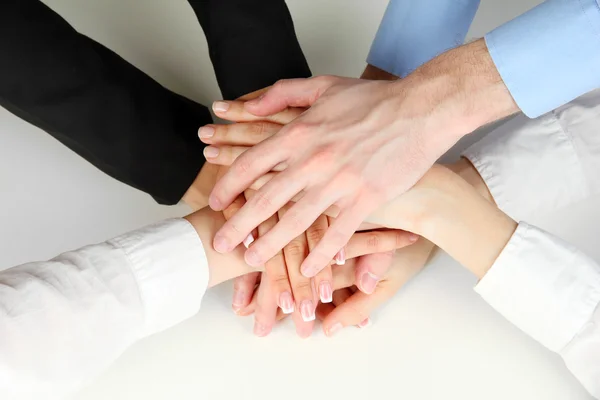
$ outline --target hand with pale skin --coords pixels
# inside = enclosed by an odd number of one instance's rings
[[[479,40],[446,53],[426,64],[405,79],[394,82],[371,81],[334,77],[323,77],[279,82],[259,99],[246,103],[246,110],[263,117],[291,107],[311,107],[307,111],[272,137],[240,156],[214,188],[209,199],[210,206],[217,211],[225,208],[240,193],[277,166],[286,167],[283,172],[263,186],[255,197],[244,206],[216,235],[214,245],[217,251],[226,252],[238,245],[257,226],[298,195],[303,195],[271,230],[246,251],[245,259],[251,265],[261,265],[312,224],[319,215],[332,206],[339,208],[339,215],[322,240],[303,262],[302,274],[310,278],[328,264],[366,217],[379,207],[409,189],[439,157],[463,136],[484,124],[518,111],[517,107],[497,72],[483,41]]]
[[[274,301],[286,314],[293,314],[298,334],[303,337],[310,335],[314,322],[317,304],[331,302],[333,293],[331,267],[329,266],[312,278],[305,278],[298,272],[300,268],[287,268],[286,263],[299,263],[303,261],[308,248],[313,248],[321,239],[328,227],[331,219],[323,215],[302,234],[286,245],[282,252],[266,263],[268,276],[262,279],[264,286],[268,280]],[[226,113],[229,119],[240,122],[234,125],[209,125],[200,129],[199,136],[207,143],[216,144],[236,142],[236,146],[223,147],[211,146],[206,148],[205,155],[209,163],[224,163],[228,160],[232,161],[239,155],[238,151],[260,142],[280,129],[283,124],[292,120],[304,110],[291,109],[262,120],[244,111],[241,101],[237,101]],[[389,250],[412,244],[417,239],[416,235],[398,231],[355,235],[365,244],[365,250],[359,255],[367,254],[360,258],[358,271],[362,273],[360,288],[369,294],[374,290],[379,276],[385,273],[391,262]],[[235,279],[233,307],[238,314],[251,300],[259,274],[253,273]],[[273,322],[272,313],[267,312],[264,316],[261,312],[256,314],[255,332],[262,337],[269,332]],[[259,237],[269,231],[277,223],[277,218],[285,213],[288,207],[284,207],[277,215],[264,222],[243,244],[250,245],[255,237]],[[226,219],[230,219],[245,202],[245,197],[239,196],[234,203],[223,212]],[[348,256],[345,250],[336,257],[336,263],[343,264]],[[227,169],[221,166],[220,175]],[[216,111],[217,115],[223,116],[222,112]],[[356,245],[356,240],[348,245]],[[393,243],[393,247],[384,243]],[[260,309],[269,310],[266,306]]]
[[[352,265],[353,279],[344,281],[346,285],[362,287],[362,293],[345,289],[332,296],[333,305],[340,305],[340,310],[321,304],[317,309],[317,317],[331,313],[331,317],[326,319],[323,326],[326,333],[339,323],[344,327],[353,325],[364,326],[371,311],[386,301],[410,278],[421,270],[434,247],[428,240],[421,239],[415,244],[399,251],[395,258],[392,253],[380,253],[358,259],[357,263]],[[259,132],[261,141],[278,132],[278,125],[261,122],[256,125],[252,123],[241,123],[215,126],[215,135],[204,141],[219,150],[217,157],[210,158],[209,162],[228,166],[239,156],[248,149],[247,142]],[[238,315],[248,315],[259,309],[255,317],[258,327],[266,327],[266,329],[258,329],[254,332],[263,336],[270,332],[275,321],[275,314],[273,307],[277,308],[271,297],[265,295],[271,285],[262,284],[256,288],[260,278],[259,272],[238,278],[235,283],[236,293],[243,293],[243,300],[234,306]],[[492,200],[485,184],[473,166],[464,158],[449,167],[473,186],[485,198]],[[244,109],[240,103],[234,103],[229,112],[233,120],[242,120],[252,117],[244,116]],[[310,333],[310,328],[297,323],[297,329],[300,336],[304,337]],[[392,259],[396,261],[394,268],[400,267],[403,272],[387,272]],[[333,287],[337,289],[340,283],[334,272],[344,268],[334,266]],[[288,268],[294,265],[299,269],[302,259],[296,259],[294,263],[287,263]],[[251,187],[259,189],[266,179],[262,179]],[[365,276],[367,281],[373,282],[373,286],[365,289]],[[236,202],[236,209],[231,211],[233,215],[243,204]],[[374,296],[364,296],[365,292]],[[373,244],[378,240],[369,240]]]

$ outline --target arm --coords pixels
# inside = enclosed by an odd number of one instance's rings
[[[475,289],[487,302],[511,322],[552,351],[557,352],[562,356],[567,366],[592,395],[600,397],[600,371],[598,367],[600,348],[600,266],[572,246],[551,235],[523,222],[518,224],[475,192],[466,182],[445,168],[436,166],[411,190],[374,214],[369,221],[397,228],[402,227],[424,236],[443,249],[480,279]]]
[[[198,311],[206,288],[250,271],[240,254],[220,255],[201,243],[210,243],[212,236],[224,221],[222,215],[204,209],[183,219],[170,220],[138,230],[100,244],[65,253],[50,261],[30,263],[0,272],[0,368],[1,372],[0,387],[3,397],[12,399],[47,398],[61,398],[95,377],[136,341],[172,326],[192,316]]]

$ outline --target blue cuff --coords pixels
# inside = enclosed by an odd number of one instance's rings
[[[528,117],[535,118],[560,106],[600,86],[600,8],[596,0],[549,0],[486,35],[485,39],[491,56],[504,82],[519,107]]]
[[[383,18],[367,59],[368,63],[397,76],[404,77],[417,68],[440,54],[464,43],[465,38],[479,6],[480,0],[391,0]]]

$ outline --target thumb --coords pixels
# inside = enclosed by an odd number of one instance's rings
[[[325,91],[335,84],[339,78],[332,76],[319,76],[321,77],[297,79],[281,80],[256,99],[246,102],[245,107],[248,112],[257,116],[268,116],[282,111],[289,107],[309,107],[317,101]]]

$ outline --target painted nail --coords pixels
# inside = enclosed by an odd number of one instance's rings
[[[213,137],[215,133],[215,129],[213,127],[207,126],[205,126],[200,128],[198,134],[200,138],[209,138]]]
[[[242,308],[244,302],[245,296],[244,292],[235,290],[234,293],[232,304],[232,308],[237,312]]]
[[[311,300],[305,300],[301,303],[300,308],[300,310],[303,321],[306,322],[314,321],[316,317],[314,308],[313,303]]]
[[[359,323],[358,326],[360,328],[364,328],[362,329],[369,327],[371,325],[371,321],[370,318],[366,318],[366,319]]]
[[[244,240],[243,243],[246,248],[249,248],[250,246],[254,241],[255,239],[251,232]]]
[[[229,105],[228,103],[220,101],[217,101],[213,103],[213,111],[223,113],[228,111],[230,106]]]
[[[266,327],[257,321],[255,321],[254,328],[254,333],[256,336],[263,337],[267,335],[268,335],[269,331]]]
[[[230,251],[230,246],[229,241],[226,237],[222,236],[216,236],[214,240],[214,248],[217,252],[222,253],[226,253]]]
[[[279,306],[282,310],[284,314],[290,314],[294,312],[295,308],[292,296],[290,292],[285,292],[280,295],[279,300]]]
[[[322,303],[331,303],[332,301],[332,287],[329,281],[324,281],[320,283],[319,287],[319,291],[320,299]]]
[[[256,267],[260,267],[263,263],[258,254],[256,250],[250,249],[245,252],[245,259],[246,263],[250,266]]]
[[[219,150],[218,148],[214,147],[206,147],[203,152],[205,157],[208,158],[214,158],[218,156],[220,151]]]
[[[328,329],[327,328],[326,335],[329,337],[333,336],[336,332],[340,331],[343,327],[341,323],[336,323],[333,325]]]
[[[344,265],[346,260],[345,259],[346,255],[345,254],[345,248],[342,248],[336,255],[334,259],[337,266],[338,265]]]
[[[361,289],[364,293],[368,294],[372,294],[375,290],[376,287],[379,280],[377,276],[374,275],[369,272],[367,272],[362,275],[361,280]]]

